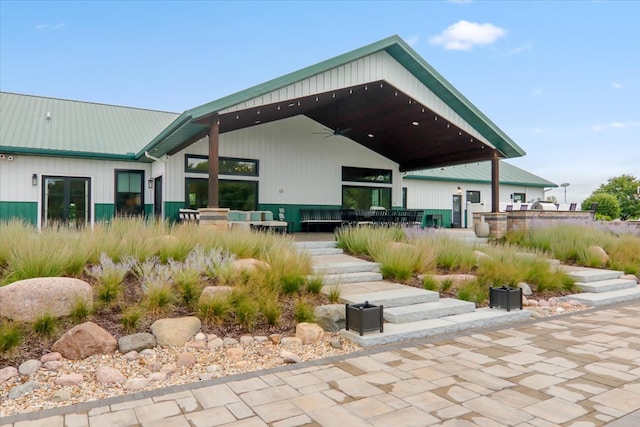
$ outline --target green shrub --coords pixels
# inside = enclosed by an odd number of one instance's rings
[[[457,291],[457,298],[461,300],[473,302],[477,304],[481,304],[488,299],[488,288],[481,285],[478,281],[474,280],[475,281],[469,281],[460,286],[460,287]]]
[[[294,294],[299,292],[304,285],[305,281],[304,277],[300,276],[283,276],[281,279],[281,288],[283,293],[289,295]]]
[[[341,290],[339,286],[337,285],[332,285],[329,290],[328,297],[329,302],[333,303],[334,304],[339,302],[340,300],[341,294]]]
[[[139,307],[133,306],[135,307],[129,307],[124,310],[122,314],[121,321],[125,333],[133,333],[138,329],[141,320],[143,316],[143,310]]]
[[[268,324],[274,326],[279,324],[282,314],[282,310],[277,298],[265,298],[261,299],[260,306],[260,311],[264,316]]]
[[[306,289],[308,293],[314,294],[318,294],[321,292],[323,285],[323,280],[320,278],[311,278],[307,281],[307,285]]]
[[[121,283],[105,283],[97,285],[97,292],[96,296],[99,302],[106,306],[110,306],[115,303],[122,292],[122,287]]]
[[[297,323],[308,322],[315,322],[314,307],[304,299],[297,300],[295,307],[294,316]]]
[[[453,283],[454,283],[452,279],[447,278],[447,279],[442,280],[439,286],[440,286],[439,291],[443,293],[445,293],[449,291],[453,287]]]
[[[435,291],[439,290],[439,282],[431,275],[425,275],[422,280],[423,289],[431,291]]]
[[[227,319],[231,306],[231,304],[227,295],[216,295],[212,297],[204,299],[198,303],[197,307],[198,309],[197,314],[204,323],[220,325]]]
[[[256,324],[258,319],[259,307],[257,301],[251,298],[241,298],[236,301],[234,305],[236,320],[244,327],[249,331],[253,330]]]
[[[92,310],[91,306],[89,302],[82,298],[77,298],[74,302],[69,316],[73,323],[78,324],[85,322],[91,314]]]
[[[32,331],[38,335],[39,337],[47,339],[53,337],[57,331],[58,325],[58,319],[51,314],[52,313],[47,312],[37,317],[32,324]]]
[[[175,297],[172,289],[168,284],[151,287],[147,289],[144,302],[148,311],[154,314],[159,314],[167,311],[171,307],[175,300]]]
[[[6,354],[11,352],[16,349],[20,346],[23,340],[24,336],[23,332],[20,326],[12,322],[2,321],[0,324],[0,353]]]

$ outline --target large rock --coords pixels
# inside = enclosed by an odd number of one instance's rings
[[[239,259],[234,261],[231,267],[234,272],[241,273],[255,273],[261,271],[266,271],[270,269],[270,265],[263,261],[251,258],[246,259]]]
[[[593,257],[599,261],[600,265],[600,267],[602,267],[606,266],[610,259],[608,255],[602,247],[594,245],[589,247],[588,247],[587,251],[591,257]]]
[[[118,341],[118,348],[121,354],[125,354],[131,351],[139,352],[143,350],[155,347],[156,343],[156,339],[152,334],[148,333],[137,333],[135,334],[129,335],[121,337]]]
[[[9,366],[0,369],[0,384],[1,384],[18,375],[18,371],[15,367]]]
[[[300,339],[303,345],[310,344],[315,344],[321,340],[323,336],[324,332],[322,328],[318,324],[312,323],[303,322],[296,325],[296,337]]]
[[[99,366],[96,371],[96,381],[100,384],[121,384],[125,382],[126,378],[122,372],[118,369],[105,366]]]
[[[345,311],[346,309],[344,304],[330,304],[316,307],[314,310],[314,315],[316,323],[325,331],[332,332],[336,332],[345,328],[346,324]]]
[[[225,296],[230,295],[233,290],[232,286],[208,286],[203,289],[200,297],[198,302],[199,304],[209,299],[213,298],[217,296]]]
[[[44,313],[48,313],[56,317],[68,316],[80,299],[90,307],[93,300],[93,293],[90,285],[80,279],[61,277],[52,277],[50,278],[36,278],[21,280],[0,288],[0,316],[21,322],[32,322]]]
[[[201,321],[197,317],[189,316],[191,317],[171,318],[160,319],[151,324],[151,330],[157,341],[157,344],[163,346],[183,346],[197,333],[201,326]]]
[[[75,326],[69,330],[58,340],[54,344],[52,348],[53,352],[59,352],[65,359],[76,360],[84,359],[95,354],[109,354],[115,352],[117,345],[116,338],[104,329],[92,322],[87,322]]]

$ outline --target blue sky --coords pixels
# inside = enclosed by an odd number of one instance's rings
[[[0,87],[2,91],[180,112],[393,35],[399,35],[528,153],[525,157],[508,161],[558,184],[568,181],[567,202],[583,200],[610,177],[628,173],[640,178],[640,1],[399,1],[309,2],[117,1],[24,1],[0,0]],[[564,192],[559,189],[548,192],[564,202]]]

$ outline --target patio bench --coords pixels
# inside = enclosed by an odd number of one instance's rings
[[[300,220],[303,231],[311,231],[312,226],[318,232],[322,227],[335,229],[335,228],[343,223],[342,213],[342,209],[328,209],[324,208],[320,209],[316,208],[317,209],[300,209]]]

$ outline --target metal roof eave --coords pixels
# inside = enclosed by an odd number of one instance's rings
[[[46,149],[36,149],[20,147],[0,146],[0,150],[4,153],[27,155],[36,155],[56,157],[64,157],[79,158],[101,160],[139,161],[140,159],[135,153],[119,154],[101,153],[81,151]]]
[[[407,44],[397,34],[379,41],[266,82],[185,111],[181,116],[141,150],[137,156],[143,156],[145,151],[149,151],[161,144],[165,146],[158,154],[165,154],[185,141],[168,142],[167,139],[181,128],[189,126],[189,124],[225,109],[265,94],[344,64],[383,50],[387,52],[471,125],[475,128],[507,158],[525,156],[526,152],[504,133]],[[187,134],[198,133],[195,129]]]
[[[404,179],[420,181],[431,181],[454,182],[462,182],[482,184],[491,184],[491,180],[461,178],[451,177],[415,176],[417,175],[407,175],[402,178]],[[545,183],[523,182],[510,181],[500,180],[500,184],[504,185],[525,186],[534,187],[538,187],[542,188],[547,187],[557,188],[559,186],[551,182]]]

